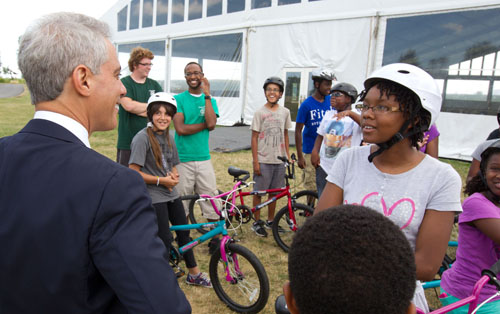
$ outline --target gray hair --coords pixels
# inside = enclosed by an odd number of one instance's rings
[[[82,64],[86,66],[95,74],[99,74],[101,65],[108,61],[108,53],[106,40],[110,38],[110,31],[107,24],[98,20],[81,14],[65,12],[60,12],[47,15],[35,21],[26,31],[20,40],[18,55],[18,65],[30,91],[32,104],[37,104],[41,102],[55,100],[62,92],[66,81],[71,75],[76,66]]]

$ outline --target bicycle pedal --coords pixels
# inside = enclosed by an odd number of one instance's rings
[[[179,269],[176,273],[175,271],[176,278],[180,278],[184,276],[185,275],[185,271],[181,269]]]

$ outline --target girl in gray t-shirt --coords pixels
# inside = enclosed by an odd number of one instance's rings
[[[356,106],[362,112],[361,121],[364,142],[374,145],[350,149],[340,153],[328,174],[326,187],[320,198],[316,211],[320,211],[333,206],[345,203],[358,204],[367,206],[383,214],[395,223],[403,231],[414,250],[417,275],[417,280],[432,280],[440,267],[450,236],[455,212],[461,212],[460,195],[461,184],[460,177],[452,167],[426,155],[418,150],[418,142],[423,138],[423,133],[435,122],[441,106],[441,94],[435,81],[429,74],[417,67],[407,64],[390,64],[376,71],[364,81],[365,90],[360,97],[363,103]],[[413,303],[418,307],[428,313],[428,308],[424,292],[418,281]]]
[[[147,108],[148,126],[137,133],[131,144],[131,154],[128,167],[140,173],[146,183],[157,215],[158,225],[158,233],[169,253],[171,246],[172,238],[169,226],[169,221],[174,225],[188,224],[181,198],[175,188],[179,181],[179,175],[175,166],[180,162],[173,137],[169,135],[169,127],[176,110],[176,101],[171,95],[162,92],[152,95],[149,100]],[[199,270],[192,249],[183,254],[189,273],[186,279],[187,284],[211,287],[211,283],[207,276]],[[184,245],[190,242],[189,230],[176,231],[179,245]]]

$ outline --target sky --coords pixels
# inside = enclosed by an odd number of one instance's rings
[[[18,73],[17,77],[21,77],[17,65],[17,59],[18,39],[30,24],[39,17],[49,13],[63,11],[82,13],[99,19],[107,11],[118,1],[116,0],[0,0],[0,10],[1,14],[0,21],[0,60],[3,67],[8,67],[12,70]]]

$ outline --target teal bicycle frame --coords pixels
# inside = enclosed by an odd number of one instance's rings
[[[209,226],[214,226],[213,229],[188,243],[178,249],[181,255],[187,251],[206,241],[207,240],[212,238],[217,235],[222,234],[223,236],[220,242],[221,259],[224,263],[226,275],[226,280],[229,282],[234,283],[235,279],[231,276],[230,271],[228,266],[228,262],[225,248],[227,243],[234,240],[229,236],[227,230],[225,226],[225,220],[219,220],[221,221],[194,224],[180,225],[172,225],[170,228],[171,231],[185,230],[189,230],[196,229]],[[242,274],[241,273],[238,262],[235,258],[234,262],[235,264],[235,270],[238,274]]]

